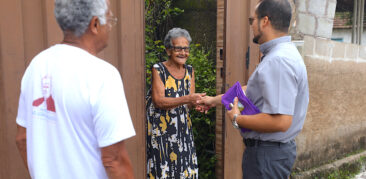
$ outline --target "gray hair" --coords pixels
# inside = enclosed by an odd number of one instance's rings
[[[180,28],[174,28],[170,30],[169,30],[167,34],[164,39],[164,46],[167,48],[169,48],[173,46],[172,42],[172,38],[173,39],[181,37],[185,37],[190,44],[192,40],[190,35],[188,31],[184,29]]]
[[[106,17],[105,15],[108,9],[108,6],[106,0],[55,0],[55,9],[54,11],[56,19],[59,25],[63,31],[69,31],[73,32],[75,36],[79,37],[84,34],[93,16],[97,17],[102,25],[106,24]]]

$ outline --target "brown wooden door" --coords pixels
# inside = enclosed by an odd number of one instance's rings
[[[252,43],[252,33],[248,22],[248,18],[253,12],[258,0],[250,0],[246,1],[240,0],[218,0],[218,29],[217,42],[218,47],[217,72],[217,90],[218,94],[226,91],[238,80],[242,85],[246,85],[250,75],[254,70],[259,61],[259,46]],[[230,120],[225,120],[225,110],[218,108],[216,118],[217,122],[216,133],[216,152],[218,156],[217,173],[218,178],[230,178],[237,179],[242,178],[242,172],[241,165],[244,146],[239,131],[233,127]],[[223,59],[220,59],[220,54],[219,52],[222,47],[223,51]]]
[[[31,59],[41,51],[62,40],[62,33],[55,20],[53,10],[53,1],[48,0],[15,1],[13,0],[1,0],[0,3],[0,162],[0,179],[22,179],[27,178],[27,173],[16,148],[15,141],[16,125],[15,121],[17,110],[21,79],[23,74]],[[102,52],[98,56],[109,62],[119,70],[122,76],[127,99],[137,136],[127,140],[127,146],[130,157],[132,161],[135,175],[136,178],[145,178],[145,162],[145,100],[144,39],[144,0],[111,0],[111,6],[114,13],[118,18],[118,24],[112,31],[110,35],[109,46]]]

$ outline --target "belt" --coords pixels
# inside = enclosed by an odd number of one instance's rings
[[[287,143],[277,142],[269,141],[265,141],[254,139],[243,139],[243,141],[246,147],[262,146],[280,146],[285,144]]]

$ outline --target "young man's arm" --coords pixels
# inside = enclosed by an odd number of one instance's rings
[[[121,141],[117,143],[106,147],[101,148],[102,156],[102,161],[107,173],[108,177],[111,179],[132,179],[134,178],[132,165],[125,147],[124,141]]]
[[[17,125],[16,143],[18,149],[25,165],[28,170],[27,163],[27,152],[26,135],[26,128],[23,127],[19,125]]]
[[[213,97],[211,96],[205,96],[200,99],[202,100],[198,100],[197,103],[200,104],[206,105],[210,107],[213,107],[217,105],[221,104],[221,101],[223,94],[218,95]]]
[[[285,132],[291,127],[292,121],[292,116],[290,115],[278,114],[272,114],[260,113],[253,115],[240,115],[240,112],[238,108],[238,100],[236,97],[234,100],[234,107],[229,111],[227,113],[230,120],[233,120],[235,114],[239,115],[235,118],[239,126],[243,128],[247,128],[258,132],[268,133],[273,132]]]

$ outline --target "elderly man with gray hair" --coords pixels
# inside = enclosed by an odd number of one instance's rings
[[[16,121],[18,129],[16,139],[17,146],[32,178],[47,179],[69,178],[86,179],[119,178],[133,178],[132,167],[125,147],[124,140],[135,135],[120,75],[116,68],[95,55],[106,47],[110,30],[117,20],[113,15],[110,9],[108,0],[55,0],[55,16],[64,34],[64,38],[62,42],[45,50],[33,58],[22,79],[18,113]]]

